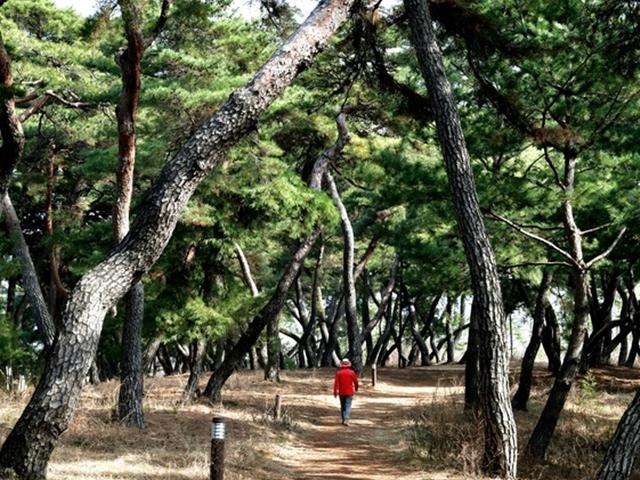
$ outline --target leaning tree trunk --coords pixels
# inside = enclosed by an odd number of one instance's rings
[[[346,318],[349,351],[348,355],[356,372],[360,375],[363,367],[362,362],[362,338],[357,318],[357,304],[354,269],[355,255],[355,243],[352,225],[345,207],[342,201],[341,197],[331,173],[327,170],[325,173],[325,178],[332,198],[339,212],[343,236],[343,274],[345,314]]]
[[[474,297],[472,304],[470,320],[470,326],[468,334],[468,340],[465,363],[465,389],[464,406],[465,410],[479,411],[480,407],[479,382],[479,351],[478,353],[479,338],[477,312],[476,302]]]
[[[267,325],[267,363],[264,370],[264,380],[272,382],[280,382],[280,362],[281,344],[279,336],[279,319],[280,315],[273,315],[270,319]],[[302,343],[300,343],[299,348],[300,350],[304,351]]]
[[[431,94],[439,141],[445,162],[456,217],[470,269],[474,294],[477,304],[479,336],[480,396],[485,425],[484,467],[487,472],[510,478],[516,478],[517,462],[517,432],[509,399],[508,362],[505,339],[506,330],[501,291],[495,258],[480,211],[474,179],[457,109],[450,85],[444,69],[441,53],[436,40],[427,4],[418,0],[405,0],[406,10],[412,12],[409,19],[414,45],[425,81]]]
[[[597,480],[626,480],[630,478],[633,471],[634,464],[640,450],[640,392],[638,392],[621,419],[605,456],[602,464],[597,476]]]
[[[6,440],[0,452],[0,466],[14,470],[20,477],[32,479],[44,478],[48,461],[61,433],[65,431],[78,403],[83,384],[95,354],[105,315],[157,260],[172,235],[177,221],[196,188],[225,157],[226,152],[252,129],[260,115],[319,53],[328,39],[347,18],[354,0],[323,0],[289,39],[266,63],[246,86],[236,91],[219,110],[192,137],[164,168],[142,203],[137,217],[127,237],[109,253],[106,259],[83,276],[71,293],[63,315],[63,325],[54,344],[45,370],[28,405]]]
[[[264,327],[276,321],[285,303],[289,291],[298,276],[306,258],[320,234],[319,225],[299,246],[281,277],[273,294],[268,302],[253,319],[246,330],[228,353],[223,362],[212,374],[203,394],[214,401],[220,400],[222,387],[238,366],[244,357],[255,344]],[[338,137],[335,143],[315,159],[309,181],[309,188],[320,191],[323,177],[331,160],[336,158],[342,151],[349,140],[344,118],[344,113],[340,112],[336,119],[338,130]],[[279,331],[276,326],[273,336],[277,337]]]
[[[532,456],[538,458],[544,458],[547,449],[573,383],[580,367],[584,342],[587,333],[589,312],[587,278],[587,269],[582,250],[582,234],[575,221],[570,195],[573,189],[576,161],[574,154],[565,153],[565,173],[564,186],[567,197],[563,202],[563,222],[570,253],[573,260],[572,279],[574,294],[574,318],[571,335],[562,365],[551,390],[544,408],[528,442],[527,449]]]
[[[115,198],[113,209],[113,230],[116,243],[121,242],[129,231],[129,214],[133,191],[133,183],[136,154],[136,119],[141,87],[141,62],[144,51],[153,41],[166,21],[170,0],[164,0],[159,23],[150,37],[145,39],[141,28],[142,18],[140,7],[135,0],[119,0],[128,46],[115,58],[121,70],[122,89],[116,111],[118,134],[118,157]],[[121,384],[118,405],[118,417],[123,424],[140,428],[144,427],[143,401],[144,389],[144,371],[142,363],[142,330],[144,306],[144,289],[139,278],[125,297],[122,352]]]
[[[207,341],[201,338],[194,341],[192,345],[192,354],[190,360],[190,373],[183,395],[183,403],[189,403],[198,394],[198,383],[203,370],[204,357],[206,357]]]
[[[530,341],[525,351],[522,361],[518,388],[512,400],[513,409],[526,411],[531,389],[534,365],[535,361],[541,342],[542,330],[544,326],[544,316],[547,292],[551,278],[551,274],[549,270],[544,270],[542,280],[538,292],[533,313],[533,321],[531,337]]]
[[[545,324],[541,336],[542,345],[548,360],[548,369],[554,376],[558,375],[561,365],[561,352],[559,326],[555,311],[550,303],[545,306]]]
[[[10,234],[13,238],[14,246],[14,251],[21,264],[23,287],[34,314],[36,325],[46,348],[50,348],[53,343],[55,332],[55,327],[42,292],[37,275],[27,243],[23,234],[19,219],[10,198],[8,194],[4,194],[0,200],[0,214],[4,214],[6,224]]]
[[[203,393],[214,401],[219,401],[222,388],[227,380],[236,369],[249,350],[253,347],[266,325],[281,313],[289,290],[320,232],[316,230],[302,242],[284,272],[270,300],[253,319],[238,340],[228,352],[223,362],[212,374]]]
[[[55,334],[55,326],[47,308],[28,247],[23,235],[20,223],[8,193],[9,181],[15,166],[21,159],[24,149],[25,139],[22,124],[16,112],[15,107],[13,81],[10,57],[5,48],[3,40],[0,33],[0,89],[3,93],[0,97],[0,137],[2,141],[0,148],[0,214],[4,212],[9,233],[14,237],[16,255],[21,261],[23,286],[35,313],[35,320],[46,348],[50,348],[53,342]]]

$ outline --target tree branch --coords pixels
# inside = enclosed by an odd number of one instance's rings
[[[561,266],[573,268],[573,264],[568,262],[558,261],[548,261],[546,262],[524,262],[516,264],[498,265],[499,269],[507,270],[517,268],[533,266]]]
[[[72,108],[83,109],[83,110],[96,107],[96,105],[90,103],[74,101],[71,101],[54,92],[49,90],[35,99],[30,107],[25,110],[20,114],[19,119],[22,124],[32,116],[42,110],[52,99],[68,107]]]
[[[159,17],[154,27],[148,36],[144,38],[143,43],[143,47],[145,50],[152,44],[162,31],[166,24],[169,15],[169,11],[173,0],[163,0],[161,8],[161,12]]]
[[[539,242],[550,248],[566,258],[569,259],[571,264],[580,268],[579,264],[575,261],[571,255],[551,241],[545,238],[530,232],[512,221],[500,215],[490,211],[488,211],[488,215],[493,218],[499,220],[508,225],[523,235]]]
[[[607,257],[613,250],[619,242],[626,231],[628,227],[624,226],[621,230],[616,238],[612,243],[605,251],[598,255],[588,262],[586,264],[586,268],[588,269],[600,261]]]

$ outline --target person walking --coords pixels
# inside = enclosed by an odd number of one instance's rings
[[[340,397],[342,424],[349,427],[349,421],[351,414],[352,403],[354,394],[358,391],[359,384],[358,381],[358,377],[354,370],[351,369],[351,362],[347,359],[343,359],[340,364],[340,367],[336,373],[334,383],[334,397]]]

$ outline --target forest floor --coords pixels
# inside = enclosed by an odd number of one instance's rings
[[[225,479],[356,480],[427,480],[483,478],[477,470],[482,447],[481,420],[462,411],[463,367],[458,365],[440,366],[399,370],[391,368],[379,369],[379,384],[373,388],[367,371],[354,403],[351,427],[340,425],[338,401],[332,397],[333,370],[303,370],[282,372],[282,383],[263,383],[260,372],[243,371],[233,376],[223,392],[223,405],[215,405],[200,401],[183,407],[179,399],[187,376],[147,379],[145,405],[147,428],[141,431],[128,429],[111,420],[119,388],[115,381],[86,387],[79,410],[52,457],[48,478],[53,480],[125,479],[134,480],[204,480],[208,478],[210,423],[213,414],[227,417],[226,460]],[[617,422],[640,383],[640,371],[613,367],[599,370],[581,380],[572,394],[547,459],[543,464],[521,460],[521,479],[577,479],[592,477]],[[530,411],[516,413],[521,444],[525,443],[539,413],[551,378],[541,370],[536,372],[535,385]],[[28,399],[0,395],[0,443],[4,438]],[[283,417],[275,422],[272,417],[275,394],[282,395]]]

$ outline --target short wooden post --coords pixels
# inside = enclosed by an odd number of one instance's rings
[[[210,472],[210,480],[223,480],[224,476],[224,458],[225,454],[224,450],[225,438],[225,419],[222,417],[215,417],[212,419],[211,440],[211,449]]]
[[[278,421],[279,420],[281,419],[281,412],[282,404],[281,397],[278,393],[275,398],[274,416],[274,420]]]
[[[377,383],[377,366],[378,365],[374,364],[372,366],[372,386],[375,387]]]

